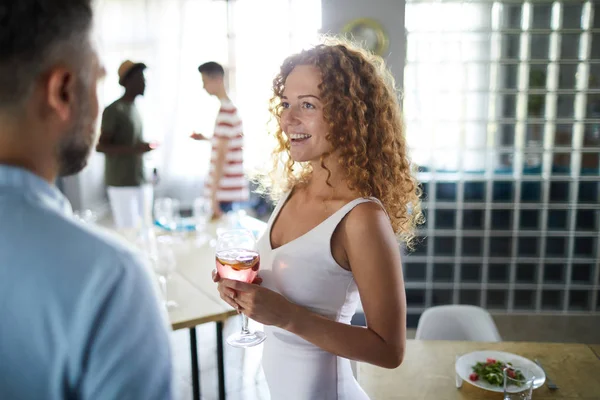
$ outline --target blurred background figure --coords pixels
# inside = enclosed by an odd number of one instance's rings
[[[104,111],[102,119],[101,136],[96,150],[106,155],[105,168],[105,177],[114,223],[117,228],[134,228],[142,221],[148,221],[150,217],[153,194],[152,186],[148,184],[144,175],[144,166],[143,155],[155,149],[157,145],[144,142],[142,120],[135,104],[136,97],[144,95],[146,85],[144,76],[145,64],[137,63],[127,60],[122,63],[118,70],[119,84],[125,88],[123,96],[108,106]]]
[[[243,163],[243,127],[237,109],[227,94],[224,81],[224,68],[216,62],[209,62],[199,65],[198,69],[202,77],[203,87],[209,95],[217,97],[222,104],[216,119],[214,131],[211,141],[212,148],[210,163],[210,171],[206,186],[206,192],[211,201],[213,217],[219,217],[222,213],[231,211],[236,203],[247,201],[249,196],[247,180],[244,176]],[[210,140],[201,133],[194,133],[190,136],[196,140]]]

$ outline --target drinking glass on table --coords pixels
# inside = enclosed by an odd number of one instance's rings
[[[524,368],[515,368],[509,366],[503,370],[504,384],[503,382],[504,392],[504,400],[532,400],[532,394],[535,377],[532,371]]]
[[[199,197],[194,200],[193,207],[193,217],[195,226],[197,231],[201,231],[205,229],[208,222],[211,217],[212,213],[212,209],[210,200],[203,197]]]
[[[178,303],[168,299],[167,281],[168,282],[176,268],[176,260],[174,252],[168,244],[157,242],[154,250],[150,254],[150,258],[154,271],[157,276],[162,294],[163,298],[163,303],[167,310],[178,307]]]
[[[207,242],[210,242],[213,238],[207,231],[208,223],[212,215],[212,210],[211,203],[209,199],[203,197],[199,197],[194,200],[193,207],[193,222],[195,227],[196,235],[196,245],[200,246]]]
[[[244,282],[248,283],[252,283],[258,274],[260,263],[260,257],[256,247],[256,241],[254,236],[250,231],[243,229],[236,229],[222,232],[219,236],[216,247],[216,266],[220,277]],[[262,343],[266,337],[264,332],[259,331],[253,332],[248,329],[248,317],[242,313],[242,327],[241,332],[233,334],[227,338],[227,343],[235,347],[251,347]]]
[[[169,198],[159,198],[155,200],[154,209],[154,217],[160,226],[164,228],[172,231],[176,230],[179,220],[179,201],[175,199]]]
[[[97,220],[97,215],[89,209],[84,209],[86,210],[82,210],[73,212],[73,216],[78,220],[84,223],[88,224],[92,224],[96,222]]]

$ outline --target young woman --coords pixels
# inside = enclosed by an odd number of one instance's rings
[[[332,43],[314,47],[286,59],[274,81],[272,111],[278,124],[275,134],[279,144],[275,151],[275,167],[266,186],[279,202],[258,245],[261,258],[261,286],[214,277],[222,298],[234,307],[265,326],[266,340],[264,344],[263,365],[273,400],[343,399],[356,400],[368,398],[354,378],[349,360],[365,362],[387,368],[395,368],[402,362],[405,350],[406,306],[398,238],[410,244],[415,226],[422,219],[418,186],[411,173],[398,98],[391,75],[381,59],[344,43]],[[368,327],[351,326],[350,322],[359,301],[360,296]]]

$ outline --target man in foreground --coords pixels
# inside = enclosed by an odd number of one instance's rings
[[[53,184],[58,175],[75,174],[84,168],[91,149],[96,143],[96,120],[98,115],[97,82],[104,73],[90,39],[92,20],[91,0],[0,0],[0,222],[0,399],[172,399],[172,367],[167,326],[145,265],[134,252],[110,236],[74,221],[69,203]]]

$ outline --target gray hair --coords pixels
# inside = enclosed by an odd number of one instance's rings
[[[82,73],[81,69],[88,67],[83,62],[91,50],[90,35],[92,24],[92,13],[91,0],[0,0],[0,109],[21,107],[31,95],[37,78],[54,65],[61,62],[75,66]]]

